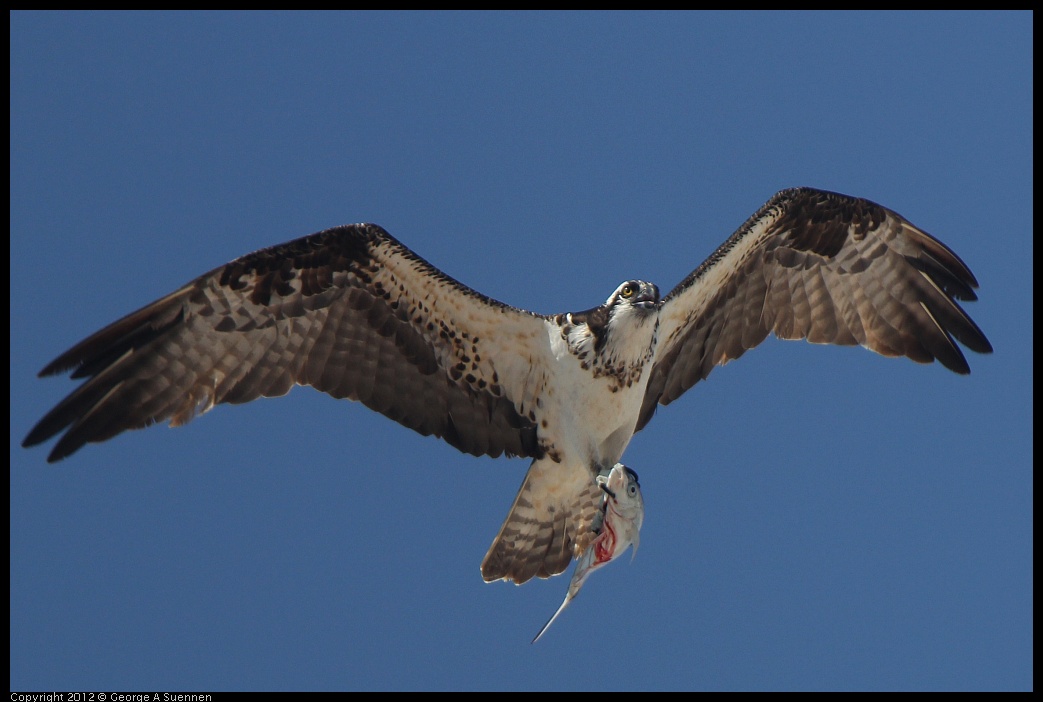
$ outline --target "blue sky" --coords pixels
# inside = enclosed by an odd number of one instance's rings
[[[1030,14],[11,14],[11,689],[95,690],[378,689],[1026,689],[1032,688],[1032,35]],[[537,646],[528,643],[566,594],[567,576],[518,586],[483,583],[478,567],[525,474],[525,460],[473,459],[357,405],[301,388],[286,397],[216,410],[186,427],[132,432],[51,467],[44,448],[18,447],[31,425],[76,385],[63,378],[36,379],[39,368],[85,335],[235,256],[335,225],[375,221],[447,273],[499,300],[544,313],[590,308],[633,276],[671,288],[778,189],[805,184],[867,197],[898,211],[951,246],[979,277],[981,300],[966,306],[997,349],[990,357],[968,353],[971,376],[851,349],[770,340],[661,411],[624,456],[641,475],[647,511],[637,559],[600,570]]]

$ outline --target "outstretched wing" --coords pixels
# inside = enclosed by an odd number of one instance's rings
[[[376,225],[360,224],[335,228],[248,255],[214,270],[87,338],[43,368],[41,377],[72,369],[72,377],[88,379],[46,415],[25,438],[23,446],[37,445],[64,431],[47,460],[61,460],[89,442],[104,441],[124,431],[167,420],[175,427],[221,403],[239,403],[287,393],[294,385],[310,385],[337,398],[354,399],[422,434],[439,436],[466,453],[496,456],[502,453],[538,457],[536,401],[542,389],[548,335],[545,318],[502,304],[471,290],[434,268]]]
[[[959,374],[970,370],[956,340],[976,352],[989,353],[993,347],[955,300],[975,300],[976,278],[953,251],[894,212],[867,200],[806,188],[779,192],[663,300],[660,316],[660,344],[637,428],[644,428],[659,404],[669,404],[718,366],[736,358],[763,341],[770,331],[783,339],[805,339],[814,343],[861,345],[885,356],[906,356],[920,363],[936,360]]]

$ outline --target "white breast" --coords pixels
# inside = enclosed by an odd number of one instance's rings
[[[612,349],[616,361],[634,369],[643,368],[625,382],[611,374],[600,374],[589,364],[584,365],[572,352],[556,326],[548,323],[548,339],[553,360],[553,377],[549,379],[543,397],[542,417],[547,420],[547,427],[541,427],[539,431],[561,450],[571,455],[577,453],[586,460],[608,468],[619,461],[634,432],[654,358],[655,330],[657,323],[642,325],[644,333],[625,335],[626,345]]]

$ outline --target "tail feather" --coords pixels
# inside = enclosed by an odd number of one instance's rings
[[[595,481],[595,472],[584,466],[571,466],[544,458],[532,463],[509,513],[483,561],[481,568],[484,581],[506,580],[521,584],[534,577],[546,578],[563,572],[574,557],[583,553],[595,535],[593,525],[601,500],[601,492]]]

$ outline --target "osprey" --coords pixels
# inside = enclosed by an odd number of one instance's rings
[[[649,422],[658,406],[669,404],[720,365],[737,358],[773,333],[780,338],[865,347],[880,354],[940,363],[959,374],[970,372],[957,341],[975,352],[990,353],[991,344],[955,300],[975,300],[976,279],[956,253],[894,212],[870,201],[807,188],[780,191],[664,298],[654,283],[637,280],[624,281],[602,305],[585,311],[546,316],[518,309],[484,296],[442,273],[375,224],[344,225],[244,256],[206,274],[85,339],[43,368],[41,377],[68,371],[87,380],[39,421],[22,443],[31,447],[62,433],[47,459],[53,463],[86,445],[165,420],[176,427],[220,404],[286,394],[294,385],[310,385],[333,396],[357,401],[422,434],[436,436],[469,454],[523,456],[533,460],[509,513],[481,566],[484,579],[523,582],[560,573],[591,544],[601,494],[596,478],[617,464],[633,435]]]

